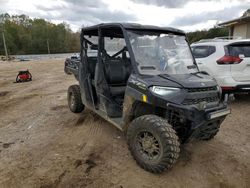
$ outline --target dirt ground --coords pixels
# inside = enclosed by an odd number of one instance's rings
[[[138,167],[128,151],[124,135],[109,123],[86,109],[82,114],[73,114],[68,110],[66,97],[67,87],[77,82],[73,76],[65,75],[63,69],[64,60],[48,60],[50,61],[16,62],[0,63],[0,187],[41,187],[45,188],[52,187],[105,187],[126,188],[141,187],[145,188],[158,187],[206,187],[217,188],[250,187],[250,96],[239,96],[231,105],[232,113],[224,122],[218,135],[211,141],[199,141],[187,144],[182,146],[180,158],[171,171],[158,175],[147,172]],[[33,75],[33,81],[25,83],[14,83],[17,72],[28,68]]]

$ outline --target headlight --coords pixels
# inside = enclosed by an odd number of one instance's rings
[[[179,88],[167,87],[154,86],[150,87],[150,89],[153,93],[163,96],[169,95],[179,92],[180,90]]]

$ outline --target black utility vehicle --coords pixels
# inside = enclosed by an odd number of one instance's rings
[[[74,74],[80,84],[70,86],[68,90],[68,102],[70,110],[75,113],[80,113],[87,107],[126,133],[129,150],[136,161],[144,169],[154,173],[159,173],[171,167],[178,158],[180,150],[180,143],[186,143],[193,139],[208,140],[213,138],[219,130],[220,125],[230,111],[227,106],[227,97],[221,102],[221,90],[214,79],[205,73],[199,72],[187,41],[185,33],[178,29],[123,23],[109,23],[83,28],[81,34],[81,61],[76,63],[79,67],[75,69],[65,63],[65,73]]]

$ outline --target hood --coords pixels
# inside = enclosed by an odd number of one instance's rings
[[[218,85],[216,81],[211,76],[200,73],[195,74],[171,75],[153,75],[155,76],[149,75],[139,75],[135,76],[132,74],[129,82],[138,82],[142,84],[146,87],[155,86],[171,87],[186,88],[198,88],[213,87]]]
[[[217,86],[217,83],[214,78],[211,77],[211,76],[200,73],[195,73],[197,74],[192,74],[174,75],[159,75],[159,77],[161,77],[171,81],[177,83],[183,87],[186,88],[195,88],[210,87]]]

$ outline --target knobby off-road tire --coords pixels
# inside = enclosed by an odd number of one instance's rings
[[[127,133],[127,139],[129,150],[139,166],[148,171],[154,173],[160,173],[171,168],[178,158],[180,150],[180,144],[178,140],[178,137],[174,129],[169,125],[167,121],[160,117],[155,115],[145,115],[139,117],[132,121],[132,122],[128,128]]]
[[[219,132],[220,126],[221,123],[214,123],[212,124],[207,127],[202,129],[198,138],[200,140],[208,141],[209,140],[213,139],[217,134]]]
[[[68,89],[68,93],[67,97],[68,101],[68,105],[70,109],[73,113],[79,113],[83,111],[84,109],[84,104],[82,102],[81,98],[80,87],[77,85],[71,85]]]

